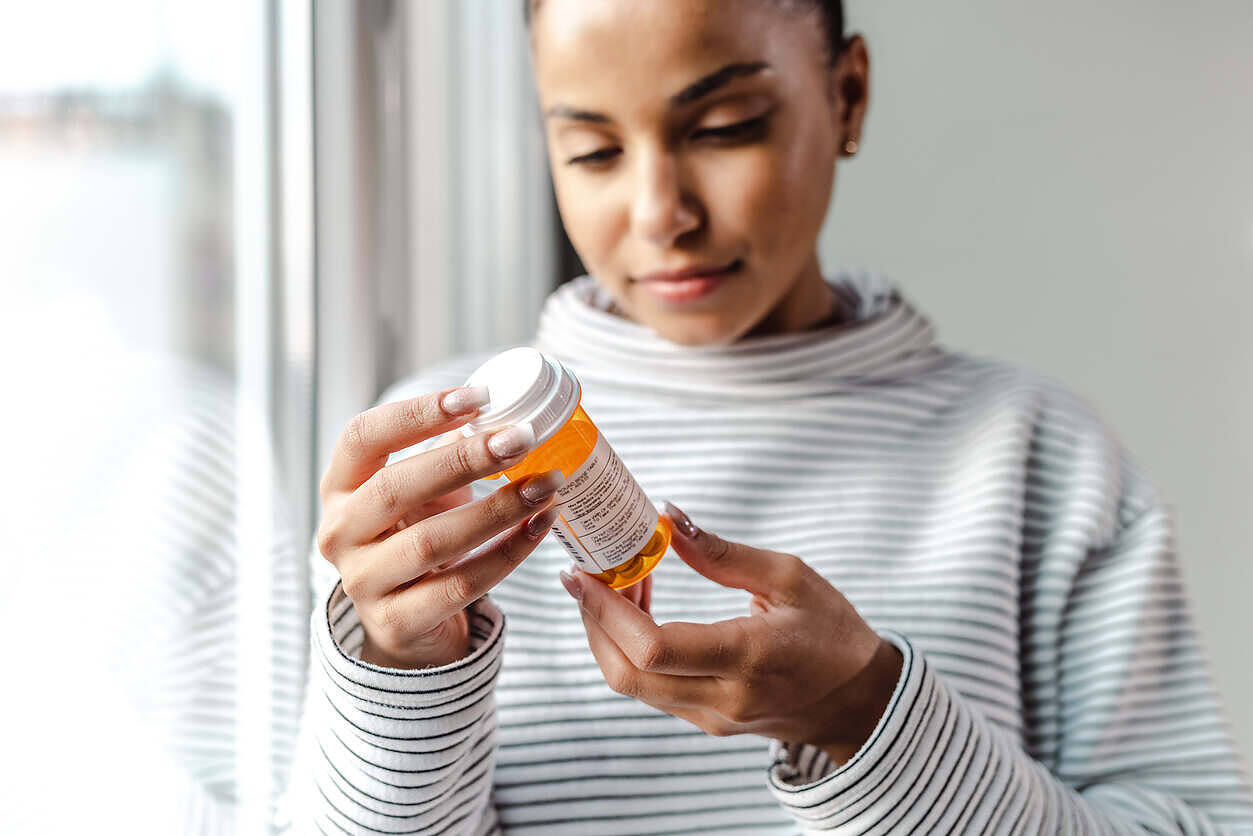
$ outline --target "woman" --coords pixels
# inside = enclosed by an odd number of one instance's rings
[[[844,38],[840,3],[794,0],[543,0],[527,4],[536,77],[561,218],[589,273],[549,299],[535,342],[579,373],[588,410],[650,495],[669,499],[676,555],[626,596],[565,567],[569,560],[547,533],[559,472],[513,486],[480,481],[523,457],[535,442],[527,426],[435,444],[483,405],[483,392],[456,387],[483,358],[467,358],[403,383],[346,428],[324,480],[319,551],[338,571],[314,617],[316,676],[306,736],[308,814],[324,832],[450,833],[1189,832],[1253,826],[1248,786],[1228,739],[1180,589],[1167,508],[1098,416],[1059,386],[999,362],[947,352],[895,286],[873,273],[823,277],[815,249],[840,160],[856,154],[868,98],[868,52],[860,37]]]

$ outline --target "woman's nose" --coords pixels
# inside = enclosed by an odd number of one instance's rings
[[[658,155],[639,162],[632,208],[632,223],[637,233],[658,247],[670,247],[683,235],[701,226],[702,214],[692,195],[685,195],[680,180],[678,163],[668,155]]]

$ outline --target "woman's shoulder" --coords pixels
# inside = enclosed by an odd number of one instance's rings
[[[1148,473],[1144,470],[1096,401],[1057,377],[1027,365],[995,357],[956,352],[949,353],[952,372],[966,383],[963,398],[969,403],[983,403],[988,411],[1002,412],[1008,410],[1026,430],[1022,440],[1029,470],[1035,472],[1034,478],[1059,486],[1069,486],[1079,490],[1099,485],[1107,495],[1122,506],[1116,509],[1120,517],[1163,501]]]
[[[1094,401],[1055,376],[1027,365],[997,357],[950,350],[942,374],[960,383],[963,397],[990,404],[1012,403],[1037,414],[1039,422],[1079,431],[1112,436],[1113,432]]]

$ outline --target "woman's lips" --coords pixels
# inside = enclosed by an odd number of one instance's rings
[[[666,273],[652,273],[637,279],[640,285],[662,301],[672,303],[684,303],[704,298],[719,288],[726,279],[741,269],[742,261],[738,259],[722,267],[704,266]]]

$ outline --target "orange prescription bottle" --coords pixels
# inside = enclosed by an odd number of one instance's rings
[[[557,361],[530,347],[519,347],[496,355],[477,369],[466,382],[466,386],[487,386],[490,402],[461,431],[468,436],[530,422],[538,444],[521,462],[502,472],[512,481],[559,468],[567,479],[554,498],[559,513],[552,531],[580,568],[618,590],[645,578],[664,556],[672,536],[669,520],[659,513],[581,406],[581,386],[573,373]]]

